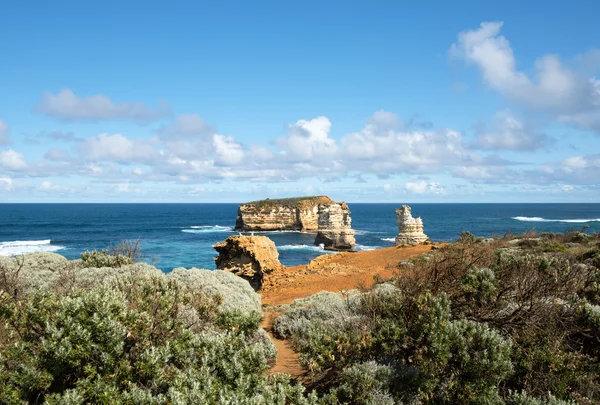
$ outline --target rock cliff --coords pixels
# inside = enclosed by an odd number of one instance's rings
[[[396,210],[398,229],[399,227],[399,232],[396,238],[396,246],[414,246],[429,240],[429,238],[423,233],[423,223],[421,217],[413,218],[411,214],[411,208],[407,205],[403,205],[402,208]]]
[[[215,259],[217,269],[229,271],[249,281],[252,287],[257,291],[262,286],[265,276],[271,272],[283,267],[278,259],[279,255],[274,243],[268,238],[264,236],[230,236],[224,241],[215,244],[213,247],[219,254]]]
[[[355,243],[355,232],[351,227],[351,222],[350,211],[346,203],[320,204],[318,208],[318,232],[314,243],[317,245],[323,244],[325,249],[332,250],[353,250]]]
[[[238,214],[235,229],[241,231],[260,231],[293,230],[308,232],[316,232],[318,229],[318,208],[319,204],[330,204],[335,203],[329,197],[323,196],[316,196],[312,197],[306,197],[275,199],[268,199],[241,204],[238,209]]]

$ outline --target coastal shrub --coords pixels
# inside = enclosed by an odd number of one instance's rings
[[[194,290],[200,290],[210,293],[223,296],[222,307],[228,309],[238,309],[242,311],[251,311],[262,314],[262,309],[261,298],[246,280],[227,271],[217,270],[212,271],[194,268],[187,270],[183,268],[176,268],[166,276],[175,279],[183,283]]]
[[[334,322],[349,317],[349,313],[348,302],[339,294],[324,291],[305,298],[295,300],[288,306],[280,308],[287,311],[275,320],[273,327],[274,332],[281,338],[287,338],[293,335],[304,335],[312,320],[317,320],[325,322]]]
[[[124,265],[128,265],[133,263],[132,259],[126,256],[121,255],[117,255],[113,256],[106,250],[98,251],[94,250],[92,251],[86,251],[81,254],[81,259],[83,267],[94,268],[112,267],[115,268],[120,267]]]
[[[218,311],[221,296],[193,289],[177,280],[162,276],[116,278],[107,285],[88,289],[76,288],[62,295],[52,291],[41,291],[21,300],[10,296],[3,290],[0,295],[0,403],[210,403],[295,404],[313,403],[314,397],[305,397],[303,387],[290,383],[286,377],[267,378],[265,371],[275,354],[272,344],[254,321],[243,328],[223,324],[220,318],[225,312]],[[191,311],[195,313],[193,317],[185,314]]]

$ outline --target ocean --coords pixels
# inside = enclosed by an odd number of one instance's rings
[[[141,239],[146,260],[167,273],[177,267],[215,269],[213,244],[237,233],[233,231],[237,212],[237,204],[0,204],[0,255],[7,256],[39,251],[56,252],[70,259],[77,258],[85,250],[104,249],[125,239]],[[453,241],[464,231],[469,231],[478,236],[500,236],[508,232],[521,233],[529,230],[561,232],[589,227],[586,232],[600,232],[600,204],[411,204],[413,216],[423,218],[425,233],[434,241]],[[402,204],[349,204],[352,214],[352,226],[356,230],[357,250],[367,250],[394,245],[394,238],[397,233],[394,210]],[[289,266],[304,263],[326,252],[312,244],[315,234],[292,232],[256,232],[272,239],[278,248],[281,263]]]

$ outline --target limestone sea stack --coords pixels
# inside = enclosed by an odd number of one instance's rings
[[[402,208],[396,210],[398,229],[399,227],[399,232],[396,238],[396,246],[414,246],[429,240],[429,238],[423,233],[423,223],[421,217],[413,218],[411,214],[411,208],[407,205],[402,205]]]
[[[352,250],[355,245],[355,232],[351,227],[351,222],[350,211],[346,203],[342,202],[340,203],[324,204],[320,204],[318,208],[318,232],[314,244],[317,245],[323,244],[325,249],[330,250]]]
[[[312,197],[301,197],[277,199],[269,199],[245,203],[239,206],[235,229],[239,231],[268,231],[291,230],[306,232],[316,232],[318,229],[318,210],[319,204],[329,205],[335,202],[326,196],[314,196]]]
[[[215,259],[217,269],[229,271],[249,281],[250,284],[255,290],[259,290],[263,283],[265,275],[282,267],[278,257],[278,252],[273,241],[264,236],[230,236],[224,241],[215,244],[213,247],[219,254]]]

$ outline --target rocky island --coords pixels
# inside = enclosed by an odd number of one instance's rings
[[[399,230],[399,232],[395,240],[397,246],[414,246],[429,241],[429,239],[423,231],[423,222],[421,218],[413,218],[411,212],[410,206],[403,204],[401,208],[396,210],[397,219],[396,219]]]
[[[355,232],[351,227],[351,223],[350,210],[345,202],[328,204],[320,204],[318,211],[318,232],[314,242],[315,245],[323,244],[324,248],[328,250],[352,250],[355,245]]]
[[[318,210],[319,204],[329,205],[335,202],[326,196],[311,196],[309,197],[300,197],[276,199],[267,199],[241,204],[238,208],[238,214],[236,220],[235,230],[242,231],[273,231],[290,230],[306,232],[318,232]]]

